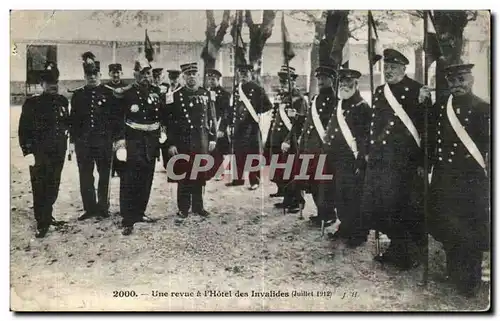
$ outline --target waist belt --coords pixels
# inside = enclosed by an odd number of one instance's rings
[[[126,125],[136,130],[145,131],[154,131],[159,129],[160,127],[160,126],[159,122],[154,123],[150,124],[141,124],[131,121],[127,120],[126,123]]]

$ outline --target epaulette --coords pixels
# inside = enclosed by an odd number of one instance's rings
[[[84,85],[81,86],[73,89],[70,89],[66,90],[70,93],[73,93],[79,90],[81,90],[86,86]]]

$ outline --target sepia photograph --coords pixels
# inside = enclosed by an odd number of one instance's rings
[[[333,9],[207,10],[9,10],[10,234],[10,310],[14,312],[97,312],[101,311],[180,312],[228,311],[237,312],[489,312],[492,308],[491,252],[492,76],[491,11],[485,10],[341,10]]]

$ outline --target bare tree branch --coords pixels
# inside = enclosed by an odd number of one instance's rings
[[[215,42],[220,45],[222,42],[229,26],[230,14],[230,10],[224,10],[222,20],[216,35],[214,39]]]
[[[264,40],[266,40],[271,36],[273,27],[274,27],[274,23],[277,12],[278,11],[272,10],[264,10],[263,17],[263,22],[261,27]]]
[[[318,20],[317,17],[308,10],[291,10],[289,15],[288,13],[287,15],[297,20],[309,23],[314,23]],[[307,18],[307,19],[296,18],[298,17],[294,16],[299,14],[302,14],[308,17]]]
[[[253,18],[252,20],[252,15],[250,10],[245,10],[245,22],[250,29],[252,29],[254,25]]]
[[[206,31],[206,37],[209,39],[214,38],[215,36],[216,25],[214,15],[214,11],[212,10],[206,10],[206,18],[207,22]]]

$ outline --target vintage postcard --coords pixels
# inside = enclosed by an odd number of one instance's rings
[[[10,231],[10,307],[12,311],[486,311],[491,307],[490,253],[491,223],[491,13],[486,10],[310,10],[11,10],[10,14]]]

